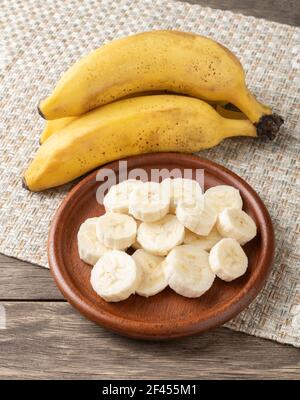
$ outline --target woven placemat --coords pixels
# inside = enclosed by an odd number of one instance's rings
[[[164,28],[191,31],[209,36],[228,46],[241,60],[247,72],[247,80],[250,87],[261,101],[270,105],[286,119],[285,127],[274,142],[266,142],[244,138],[227,140],[217,147],[200,154],[231,169],[245,179],[255,188],[269,208],[276,232],[276,255],[273,271],[263,291],[247,310],[225,326],[236,330],[294,345],[300,346],[299,239],[299,176],[300,90],[300,29],[285,25],[185,3],[157,0],[132,1],[66,0],[62,1],[46,0],[21,0],[17,2],[2,0],[0,12],[0,129],[1,144],[0,165],[1,190],[0,195],[0,252],[47,267],[46,241],[49,225],[54,212],[71,185],[38,194],[29,193],[21,187],[21,176],[38,147],[38,139],[44,123],[37,113],[36,108],[39,100],[49,94],[61,74],[76,60],[107,41],[141,31]]]

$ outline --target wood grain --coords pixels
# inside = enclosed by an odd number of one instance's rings
[[[48,270],[22,261],[17,259],[4,256],[0,254],[0,300],[58,300],[63,298],[56,286]]]
[[[300,26],[300,6],[298,0],[266,0],[262,1],[258,0],[217,0],[186,0],[186,2],[193,4],[199,4],[203,6],[225,10],[230,10],[234,12],[266,19],[286,24]]]
[[[228,379],[232,378],[261,379],[300,379],[299,349],[254,337],[222,328],[206,334],[173,342],[160,343],[135,341],[117,336],[83,318],[67,303],[61,302],[61,297],[54,284],[48,270],[6,257],[0,256],[0,275],[7,283],[1,286],[0,304],[5,307],[7,316],[7,330],[0,330],[0,379],[33,378],[79,378],[83,379],[126,378],[167,378]],[[17,294],[20,301],[2,301],[10,296],[15,299]],[[48,302],[36,300],[48,293]]]
[[[4,302],[8,318],[7,330],[0,330],[0,373],[1,378],[98,378],[141,379],[160,378],[164,379],[177,378],[214,379],[227,378],[282,378],[297,379],[300,375],[299,354],[296,349],[228,330],[224,328],[198,336],[172,342],[144,342],[127,339],[113,334],[91,323],[76,312],[66,303],[47,303],[30,302],[26,303]]]

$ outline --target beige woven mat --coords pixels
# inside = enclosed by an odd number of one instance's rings
[[[0,135],[1,139],[0,170],[1,185],[0,200],[0,252],[47,267],[46,240],[50,221],[54,212],[70,186],[39,194],[32,194],[22,189],[20,179],[22,172],[38,148],[38,140],[43,124],[36,110],[37,102],[50,92],[61,73],[80,57],[107,41],[140,31],[163,28],[169,28],[197,32],[214,38],[226,45],[239,56],[247,72],[247,80],[252,89],[262,101],[271,105],[285,117],[285,127],[275,142],[265,142],[243,138],[226,141],[219,146],[201,154],[230,168],[249,182],[259,193],[269,209],[275,228],[277,244],[273,271],[264,290],[248,309],[227,325],[233,329],[295,345],[300,345],[299,242],[299,188],[300,78],[300,29],[267,21],[184,3],[156,0],[133,1],[61,0],[22,0],[18,1],[2,0],[0,11]]]

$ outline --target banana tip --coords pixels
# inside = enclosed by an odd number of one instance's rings
[[[42,111],[41,112],[40,104],[39,102],[37,109],[40,116],[44,119],[46,119]]]
[[[281,126],[284,122],[283,118],[277,114],[273,114],[269,115],[265,115],[261,117],[259,121],[256,125],[257,131],[257,135],[260,137],[266,137],[272,140],[274,139],[279,131]]]
[[[29,190],[29,188],[27,184],[24,175],[22,178],[22,187],[27,190]]]

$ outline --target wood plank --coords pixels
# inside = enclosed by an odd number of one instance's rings
[[[298,0],[263,0],[265,1],[257,0],[225,0],[221,1],[217,0],[186,0],[187,3],[198,4],[214,8],[226,10],[230,10],[234,12],[253,16],[291,25],[300,26],[300,4]]]
[[[99,379],[103,378],[120,379],[132,378],[143,379],[160,378],[164,379],[177,378],[214,379],[227,378],[257,378],[300,379],[299,350],[289,346],[285,346],[239,333],[233,332],[224,328],[196,337],[187,338],[179,341],[157,343],[136,341],[115,335],[88,321],[72,309],[67,303],[23,302],[3,302],[7,315],[7,330],[0,330],[0,377],[5,378],[83,378]]]
[[[1,279],[0,292],[0,299],[12,300],[15,299],[20,300],[25,299],[50,300],[59,300],[63,298],[59,291],[56,287],[49,270],[12,258],[0,254],[0,275]]]

